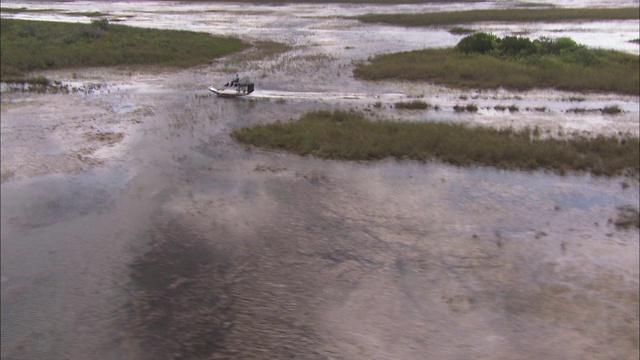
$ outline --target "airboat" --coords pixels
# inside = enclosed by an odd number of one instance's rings
[[[254,91],[254,83],[250,81],[249,77],[243,77],[241,80],[237,75],[235,79],[228,82],[221,88],[217,88],[213,85],[209,87],[209,91],[213,92],[219,97],[237,97],[244,96],[248,95]]]

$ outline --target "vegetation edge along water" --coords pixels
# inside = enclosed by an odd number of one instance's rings
[[[495,21],[512,22],[548,22],[610,20],[636,20],[640,18],[640,7],[625,7],[623,8],[555,8],[533,9],[529,8],[507,9],[493,9],[420,13],[396,13],[384,14],[372,13],[351,17],[365,23],[379,23],[404,26],[437,26],[466,24]]]
[[[362,113],[355,111],[311,111],[295,121],[263,124],[235,129],[230,135],[239,142],[263,148],[283,150],[302,155],[310,155],[329,159],[352,160],[374,160],[388,158],[411,159],[425,161],[436,159],[456,165],[482,165],[510,169],[523,169],[527,170],[544,169],[564,174],[569,171],[587,171],[597,175],[615,176],[619,175],[638,176],[640,164],[639,137],[608,137],[600,135],[594,138],[578,137],[563,139],[544,137],[538,128],[521,130],[492,128],[440,122],[417,122],[384,120],[376,121],[370,120]]]
[[[154,65],[184,68],[207,63],[215,58],[246,49],[250,45],[236,38],[213,36],[209,34],[187,31],[139,28],[109,23],[107,19],[102,18],[87,24],[7,19],[0,19],[0,29],[1,63],[0,80],[8,82],[23,82],[28,79],[27,74],[33,71],[80,67],[130,65]]]

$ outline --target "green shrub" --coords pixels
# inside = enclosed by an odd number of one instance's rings
[[[578,48],[579,46],[573,39],[566,37],[562,37],[555,39],[547,37],[542,37],[534,41],[538,53],[544,55],[548,54],[559,55],[564,51],[572,51]]]
[[[537,50],[535,44],[529,39],[525,37],[508,36],[499,41],[498,49],[500,54],[503,56],[519,57],[520,56],[529,56],[536,53]]]
[[[597,56],[599,55],[597,51],[587,49],[586,47],[578,47],[572,50],[565,50],[561,51],[561,59],[566,63],[573,63],[589,67],[590,66],[595,66],[601,64],[601,56]]]
[[[465,37],[459,41],[455,48],[459,51],[466,54],[470,53],[474,53],[485,54],[490,52],[498,47],[499,38],[496,35],[480,32]]]
[[[107,18],[100,18],[102,19],[93,20],[91,21],[91,25],[104,31],[106,31],[108,26],[109,22]]]

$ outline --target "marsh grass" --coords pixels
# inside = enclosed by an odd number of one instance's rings
[[[416,110],[424,110],[432,108],[433,106],[423,101],[419,100],[412,100],[414,101],[404,102],[397,102],[394,104],[395,108],[399,109]]]
[[[476,30],[470,28],[464,27],[456,26],[449,29],[449,33],[456,35],[465,35],[470,34],[476,32]]]
[[[273,58],[292,49],[290,45],[283,43],[272,41],[266,40],[268,41],[258,41],[252,44],[254,50],[247,56],[243,56],[243,60],[254,61]]]
[[[366,80],[379,80],[392,79],[412,81],[425,81],[458,88],[528,90],[536,88],[554,88],[559,90],[592,92],[609,92],[636,95],[640,92],[639,81],[640,77],[638,56],[614,51],[600,50],[589,50],[598,60],[596,64],[590,66],[564,61],[560,58],[552,56],[543,56],[515,59],[495,57],[489,54],[466,54],[450,49],[429,49],[380,55],[373,58],[367,63],[357,65],[354,70],[354,77]]]
[[[617,208],[618,213],[615,219],[609,220],[619,229],[640,228],[640,214],[639,209],[629,205],[625,205]]]
[[[296,121],[281,122],[236,129],[230,136],[243,143],[265,148],[284,150],[301,155],[310,155],[332,159],[355,160],[375,160],[389,157],[414,159],[426,161],[436,159],[457,165],[485,165],[503,168],[532,169],[546,169],[561,173],[569,171],[589,171],[597,175],[618,175],[628,171],[637,176],[639,168],[639,142],[637,137],[624,139],[600,136],[593,138],[577,137],[570,139],[541,138],[539,130],[526,129],[521,131],[510,129],[499,130],[490,128],[438,122],[370,121],[361,113],[353,111],[319,111],[306,114]]]
[[[237,39],[226,37],[214,37],[207,34],[194,32],[137,28],[120,25],[111,24],[105,19],[95,20],[90,24],[64,23],[7,19],[0,19],[1,69],[0,75],[3,81],[22,81],[27,73],[40,70],[81,67],[125,65],[155,65],[175,67],[189,67],[210,62],[214,58],[244,49],[249,45]]]
[[[0,13],[13,14],[23,13],[28,12],[57,12],[57,10],[53,9],[29,9],[25,7],[15,8],[0,7]]]
[[[577,107],[575,108],[571,108],[566,110],[566,112],[571,113],[581,114],[590,113],[595,113],[601,111],[598,109],[590,109],[581,107]]]
[[[604,114],[610,115],[614,115],[618,114],[622,112],[622,110],[619,106],[615,105],[610,105],[612,106],[607,106],[602,109],[601,112]]]
[[[455,105],[453,108],[454,111],[459,113],[462,112],[477,112],[478,110],[478,108],[476,104],[469,104],[465,105]]]
[[[538,7],[549,8],[553,8],[555,5],[547,3],[529,2],[522,2],[514,4],[515,7]]]
[[[94,17],[104,17],[110,15],[107,13],[105,13],[97,11],[93,11],[91,12],[69,12],[65,14],[70,15],[77,16]]]
[[[640,18],[638,7],[627,7],[625,8],[592,8],[570,9],[549,8],[541,9],[505,9],[460,11],[429,13],[365,14],[354,18],[367,23],[380,23],[405,26],[432,26],[455,25],[494,21],[515,22],[548,22],[610,20],[636,20]]]

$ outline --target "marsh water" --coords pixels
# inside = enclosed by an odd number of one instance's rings
[[[57,71],[45,74],[85,91],[68,94],[2,93],[1,265],[2,269],[2,359],[288,358],[335,359],[497,359],[638,359],[639,229],[614,226],[622,207],[638,208],[638,178],[604,178],[583,174],[560,175],[408,161],[339,162],[248,148],[231,140],[228,133],[236,127],[294,119],[310,110],[354,108],[380,118],[466,122],[491,126],[537,126],[551,134],[638,134],[638,97],[539,90],[526,92],[457,90],[422,83],[366,82],[352,78],[353,64],[379,53],[455,44],[461,38],[443,29],[413,29],[365,24],[339,16],[371,12],[422,11],[519,6],[518,1],[389,6],[365,5],[268,5],[150,2],[3,2],[3,6],[45,10],[7,14],[2,17],[89,22],[80,12],[100,11],[126,25],[193,30],[237,36],[248,41],[277,40],[293,46],[285,53],[257,62],[245,52],[188,70],[122,68]],[[638,21],[551,24],[484,24],[477,27],[503,34],[571,36],[582,43],[638,54]],[[257,92],[243,99],[217,99],[207,92],[208,85],[226,82],[237,71],[255,80]],[[440,111],[399,111],[392,104],[417,97],[440,107]],[[637,6],[639,2],[565,1],[564,6]],[[478,113],[457,114],[453,105],[478,103]],[[177,271],[164,286],[153,282],[168,268]],[[612,117],[596,110],[616,104],[624,111]],[[517,113],[495,111],[495,105],[518,105]],[[165,301],[155,306],[150,296]],[[592,110],[577,114],[572,108]]]

